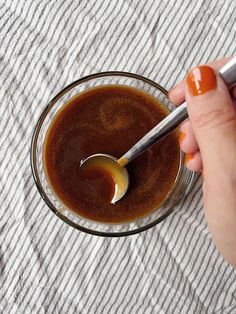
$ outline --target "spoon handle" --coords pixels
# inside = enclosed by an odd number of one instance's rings
[[[187,104],[188,103],[184,102],[152,129],[142,138],[127,152],[118,160],[125,160],[125,163],[121,163],[124,165],[127,164],[154,143],[164,137],[176,128],[183,121],[188,118],[187,108]],[[218,71],[227,85],[230,89],[236,82],[236,55]]]

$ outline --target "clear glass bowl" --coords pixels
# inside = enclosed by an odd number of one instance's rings
[[[47,130],[54,117],[60,108],[71,98],[77,94],[92,87],[113,84],[126,85],[138,88],[147,92],[154,96],[165,106],[171,111],[175,108],[169,101],[167,95],[167,91],[162,87],[156,83],[146,78],[135,74],[124,72],[104,72],[102,73],[94,74],[80,79],[74,82],[65,88],[54,97],[44,109],[38,121],[33,134],[31,149],[31,165],[34,179],[39,192],[46,203],[49,207],[58,217],[71,226],[81,231],[94,235],[115,237],[120,236],[125,236],[141,232],[159,223],[169,215],[174,209],[178,210],[177,206],[181,200],[191,189],[194,177],[194,173],[189,171],[184,166],[183,154],[181,153],[180,169],[173,188],[163,204],[153,212],[143,218],[140,218],[132,222],[117,224],[108,224],[88,220],[75,214],[65,207],[51,189],[49,185],[44,171],[43,162],[43,146]]]

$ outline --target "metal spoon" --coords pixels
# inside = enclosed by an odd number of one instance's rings
[[[98,154],[92,155],[87,158],[81,162],[81,166],[85,167],[95,166],[100,167],[104,170],[109,172],[114,178],[116,183],[115,192],[112,203],[119,201],[125,194],[128,188],[129,184],[129,176],[125,166],[131,161],[143,152],[154,143],[164,137],[172,131],[182,122],[188,117],[187,108],[187,103],[185,102],[178,107],[159,123],[152,129],[142,138],[127,152],[119,159],[107,154]],[[236,56],[227,63],[221,68],[219,72],[222,77],[229,88],[231,88],[236,82]]]

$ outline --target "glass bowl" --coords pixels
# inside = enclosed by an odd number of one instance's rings
[[[93,235],[114,237],[131,235],[141,232],[159,223],[169,215],[174,209],[178,210],[177,206],[191,189],[194,177],[194,173],[189,171],[184,165],[183,153],[181,153],[180,160],[180,168],[174,185],[163,204],[153,212],[144,217],[131,222],[115,224],[102,223],[88,220],[75,214],[65,207],[52,190],[48,182],[44,171],[43,162],[43,146],[47,130],[55,115],[66,102],[77,94],[92,87],[113,84],[126,85],[140,89],[147,92],[155,97],[170,111],[174,110],[174,106],[168,99],[166,90],[158,84],[144,77],[132,73],[122,72],[104,72],[87,76],[76,81],[65,88],[54,97],[44,109],[35,127],[32,139],[31,150],[31,165],[34,179],[39,192],[46,203],[49,207],[60,219],[76,229]]]

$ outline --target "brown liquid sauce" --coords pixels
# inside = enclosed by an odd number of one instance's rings
[[[126,166],[130,177],[130,184],[126,195],[115,204],[109,203],[114,193],[114,180],[106,174],[97,169],[81,174],[80,161],[93,154],[100,153],[106,153],[119,158],[127,151],[146,133],[168,114],[167,110],[152,96],[136,88],[116,85],[108,85],[90,89],[72,98],[58,113],[51,124],[47,134],[44,146],[44,166],[49,183],[58,198],[72,211],[79,215],[92,220],[108,223],[120,223],[135,220],[152,212],[161,205],[174,185],[180,164],[180,154],[178,142],[177,131],[173,132],[161,141],[153,145],[145,152]]]

